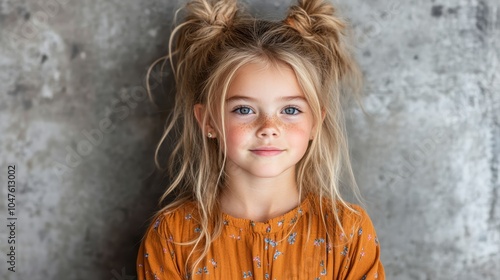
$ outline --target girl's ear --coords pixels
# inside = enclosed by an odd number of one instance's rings
[[[208,137],[211,138],[215,138],[216,136],[215,130],[212,126],[210,121],[208,121],[204,126],[203,123],[203,117],[205,114],[205,106],[202,104],[200,104],[199,103],[194,105],[194,114],[199,126],[202,131],[203,135]]]

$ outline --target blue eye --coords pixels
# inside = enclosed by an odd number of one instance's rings
[[[294,107],[288,107],[283,110],[285,114],[294,115],[301,113],[302,112],[298,109]]]
[[[250,112],[254,112],[248,107],[243,106],[236,108],[236,109],[232,111],[235,112],[239,114],[246,115],[252,113]]]

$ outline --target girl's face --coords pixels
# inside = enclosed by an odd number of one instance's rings
[[[291,67],[285,64],[272,65],[260,63],[250,63],[239,69],[228,89],[225,107],[225,117],[224,122],[226,130],[227,160],[226,172],[231,175],[267,178],[295,174],[295,165],[305,154],[309,141],[313,135],[313,115]]]

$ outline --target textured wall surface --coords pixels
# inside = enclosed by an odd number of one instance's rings
[[[162,190],[163,176],[154,170],[153,158],[154,148],[161,134],[168,98],[157,98],[158,109],[146,98],[144,82],[147,66],[164,53],[177,1],[150,1],[0,0],[0,225],[0,279],[135,279],[135,258],[141,236]],[[368,116],[354,106],[347,117],[354,170],[382,243],[382,256],[389,279],[500,279],[500,185],[499,172],[500,150],[500,4],[497,0],[371,1],[337,1],[339,9],[355,26],[358,58],[366,75],[366,95],[364,100]],[[259,1],[247,1],[257,15],[273,18],[283,16],[289,1]],[[10,164],[16,166],[15,212],[9,216],[7,178]],[[16,272],[7,271],[10,252],[8,218],[15,217]],[[169,76],[157,70],[151,81],[155,92],[168,92],[168,82],[163,88],[156,82]]]

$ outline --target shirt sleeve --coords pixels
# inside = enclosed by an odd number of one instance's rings
[[[365,210],[358,206],[354,206],[355,209],[360,212],[361,219],[358,227],[356,227],[353,233],[353,239],[349,249],[349,268],[346,272],[346,276],[342,279],[351,280],[366,280],[370,279],[385,280],[385,274],[384,269],[380,257],[380,246],[375,229],[371,220]]]
[[[137,261],[137,270],[138,280],[178,280],[182,279],[179,272],[179,269],[175,260],[175,255],[173,245],[169,240],[171,236],[165,220],[160,217],[156,219],[152,225],[148,229],[142,241],[138,252]]]

